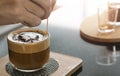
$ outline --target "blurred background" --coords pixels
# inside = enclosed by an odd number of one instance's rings
[[[54,24],[60,23],[61,19],[62,21],[62,22],[67,20],[68,17],[68,22],[75,22],[73,21],[71,20],[79,20],[79,24],[80,26],[81,21],[85,18],[89,16],[93,15],[97,13],[97,8],[99,4],[101,7],[105,7],[103,6],[105,5],[100,3],[104,3],[109,0],[57,0],[57,1],[56,5],[60,8],[59,9],[52,13],[50,17],[50,22],[56,23]],[[12,25],[14,24],[7,26],[0,26],[0,30],[1,30],[0,34],[1,34],[9,30],[13,29],[17,27],[24,26],[20,24],[16,24]],[[73,26],[75,27],[71,27],[74,28],[78,28],[79,26]],[[75,23],[74,23],[75,25],[77,24]],[[66,26],[67,28],[67,25]],[[70,29],[70,26],[69,27]]]

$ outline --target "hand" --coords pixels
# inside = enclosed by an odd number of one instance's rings
[[[42,19],[44,19],[48,18],[50,14],[55,3],[55,0],[0,0],[0,25],[9,24],[20,23],[27,24],[29,26],[36,26],[40,24]]]

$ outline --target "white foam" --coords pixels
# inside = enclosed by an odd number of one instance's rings
[[[12,41],[20,43],[32,43],[41,41],[45,38],[44,37],[42,34],[35,32],[21,32],[21,33],[14,35],[12,33],[12,36],[10,38]],[[21,36],[26,40],[24,41],[20,40],[19,37],[20,36]],[[32,42],[29,40],[32,39]],[[38,37],[36,40],[37,35]],[[28,40],[28,41],[27,42],[27,40]]]

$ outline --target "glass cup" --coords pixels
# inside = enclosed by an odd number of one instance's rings
[[[108,11],[108,6],[107,5],[103,7],[98,7],[98,15],[97,13],[98,17],[98,31],[101,33],[107,33],[114,32],[115,31],[115,27],[113,25],[109,24],[109,21],[111,16],[110,15],[112,14],[110,14],[113,10],[114,9],[109,9]],[[115,19],[114,17],[113,22],[117,21],[116,20],[116,11],[115,14]]]
[[[50,37],[48,32],[38,29],[32,28],[23,28],[25,29],[20,29],[12,32],[9,34],[7,39],[8,43],[9,56],[10,64],[16,69],[20,71],[27,72],[32,72],[36,71],[40,69],[47,63],[49,59],[50,49]],[[30,39],[29,36],[31,36],[33,38],[37,39],[37,41],[33,40],[35,39]],[[36,38],[34,34],[33,36],[33,34],[37,33],[37,34]],[[27,33],[24,35],[22,34]],[[41,36],[38,36],[39,35]]]
[[[112,10],[113,11],[109,12],[109,24],[112,25],[116,26],[120,26],[120,1],[109,1],[108,4],[108,10]],[[116,17],[116,22],[115,20]],[[117,13],[118,14],[116,14],[116,13]],[[116,16],[117,15],[117,18]]]

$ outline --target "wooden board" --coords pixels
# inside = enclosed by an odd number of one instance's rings
[[[58,60],[59,66],[59,67],[57,71],[50,75],[51,76],[70,76],[72,74],[82,66],[82,61],[83,63],[82,59],[75,57],[70,56],[57,53],[51,52],[50,54],[51,58],[54,58],[57,62]],[[6,56],[0,59],[0,72],[1,76],[9,76],[5,70],[5,66],[9,61],[8,56]]]
[[[105,34],[98,32],[98,20],[97,15],[96,15],[89,17],[85,19],[81,25],[80,30],[81,37],[82,36],[86,38],[86,39],[98,42],[100,42],[113,43],[120,42],[120,26],[116,26],[115,28],[115,32],[107,33]]]

